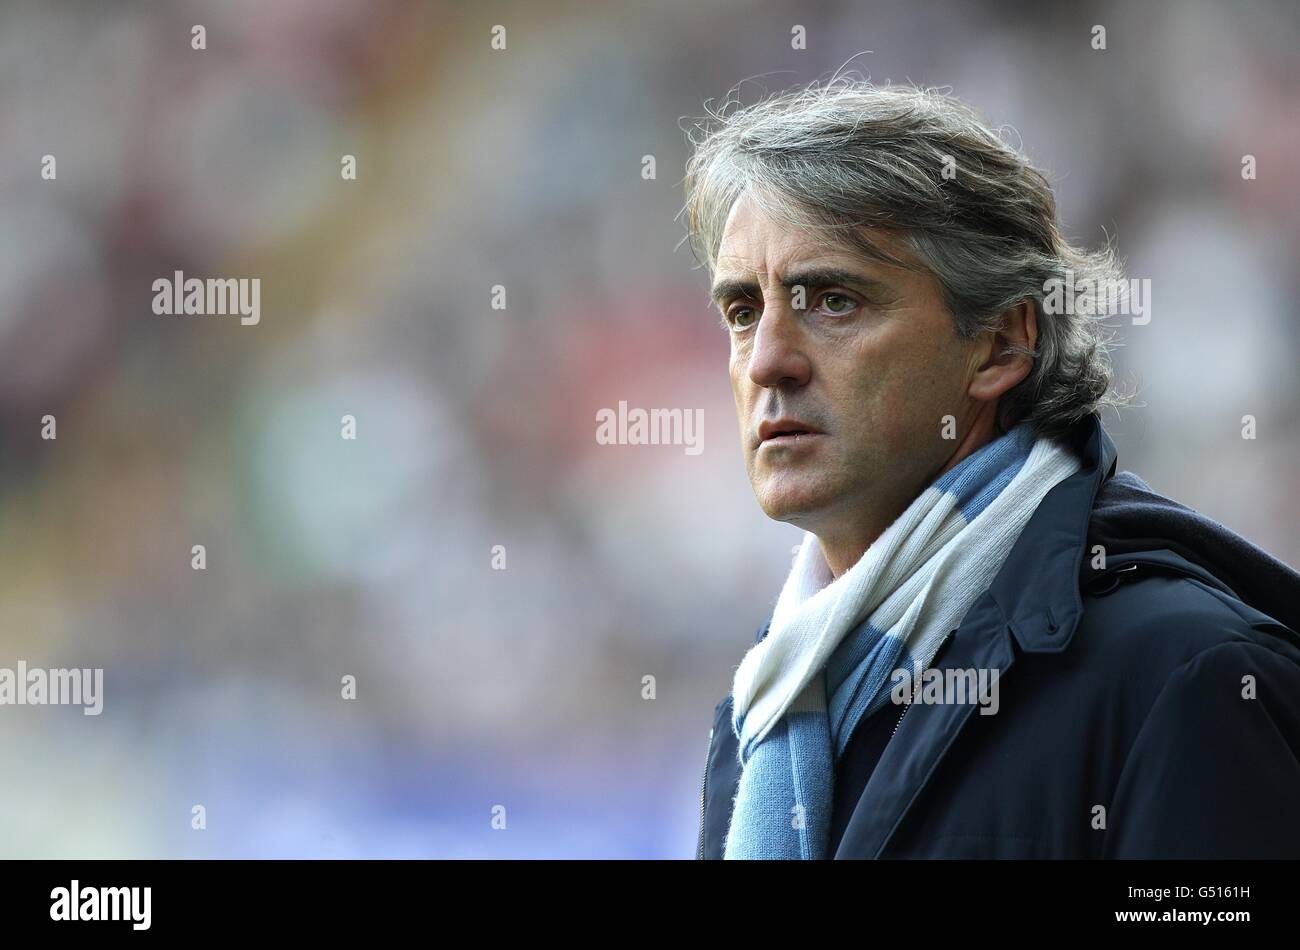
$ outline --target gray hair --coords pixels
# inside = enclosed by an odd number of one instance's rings
[[[878,86],[846,76],[771,96],[756,104],[727,112],[730,101],[686,133],[694,152],[686,165],[686,218],[691,249],[713,277],[727,216],[740,195],[747,194],[764,212],[793,227],[824,235],[825,245],[852,248],[869,257],[904,267],[912,266],[873,243],[859,229],[870,228],[896,235],[941,285],[958,334],[965,338],[1000,328],[1003,312],[1027,299],[1035,301],[1039,334],[1031,373],[1000,400],[999,423],[1005,427],[1027,420],[1039,434],[1059,434],[1100,407],[1123,402],[1112,393],[1105,316],[1045,311],[1044,300],[1053,281],[1081,286],[1124,288],[1120,266],[1110,245],[1091,253],[1069,244],[1057,224],[1055,197],[1044,175],[998,136],[967,103],[943,92],[911,86]]]

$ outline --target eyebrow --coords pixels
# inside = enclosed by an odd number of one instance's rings
[[[887,290],[887,285],[883,282],[852,270],[835,267],[812,267],[786,275],[781,281],[781,286],[791,292],[795,286],[802,286],[810,290],[835,285],[857,286],[870,293]],[[761,297],[761,289],[757,281],[746,278],[726,278],[717,282],[709,293],[715,305],[721,305],[723,301],[739,296],[743,296],[755,299]]]

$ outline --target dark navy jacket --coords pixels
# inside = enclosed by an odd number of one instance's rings
[[[1094,415],[1076,426],[1069,436],[1083,457],[1083,469],[1053,488],[1033,514],[997,577],[946,643],[933,668],[999,669],[999,712],[985,717],[974,704],[917,704],[904,714],[892,702],[859,724],[836,768],[831,853],[837,858],[1300,858],[1300,634],[1300,574],[1206,517],[1158,495],[1129,472],[1115,476],[1116,448]],[[720,859],[740,773],[729,696],[716,705],[702,792],[699,858]],[[1105,567],[1093,569],[1097,545],[1105,549]]]

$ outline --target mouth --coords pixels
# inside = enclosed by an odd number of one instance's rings
[[[772,421],[765,421],[760,425],[758,435],[759,446],[793,446],[806,443],[825,433],[810,425],[792,419],[779,419]]]

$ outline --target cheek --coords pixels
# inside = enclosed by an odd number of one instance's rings
[[[729,362],[729,376],[738,413],[743,420],[750,384],[747,374],[747,362],[744,357],[743,353],[739,352],[733,343],[731,356]]]
[[[865,423],[871,421],[878,425],[896,416],[913,398],[916,379],[916,355],[909,351],[909,342],[899,334],[891,338],[866,340],[858,346],[844,349],[837,357],[836,376],[844,382],[838,400],[841,411]]]
[[[959,426],[965,414],[965,404],[961,397],[966,365],[964,351],[956,340],[942,339],[936,340],[932,337],[928,345],[916,352],[910,362],[907,377],[899,388],[903,397],[896,400],[895,406],[901,438],[910,443],[899,448],[903,451],[922,452],[944,444],[948,416]]]
[[[942,414],[957,411],[952,404],[953,378],[956,373],[949,350],[934,340],[914,333],[900,333],[885,339],[878,338],[843,352],[850,362],[836,368],[847,384],[837,388],[835,400],[838,414],[847,430],[859,434],[864,444],[875,446],[890,456],[916,448],[918,439],[940,431]]]

